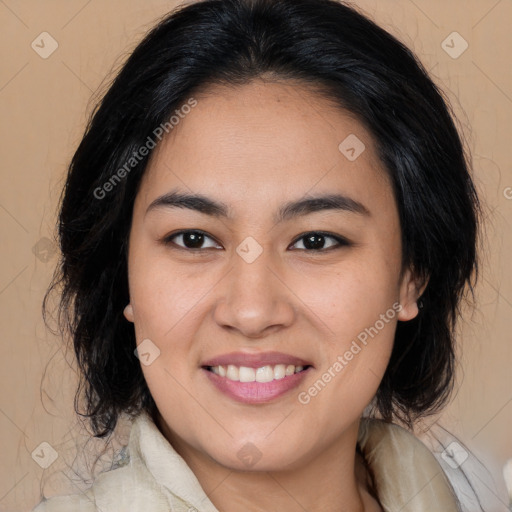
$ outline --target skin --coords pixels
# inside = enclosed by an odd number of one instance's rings
[[[290,82],[268,82],[258,79],[244,86],[227,87],[217,85],[193,96],[199,102],[154,150],[134,204],[129,244],[129,277],[130,303],[123,314],[135,327],[137,343],[148,338],[160,349],[160,356],[142,369],[159,411],[158,427],[192,469],[214,505],[221,511],[382,511],[368,492],[366,471],[355,450],[360,417],[376,392],[390,358],[397,321],[408,321],[418,314],[416,302],[422,290],[408,269],[401,269],[401,245],[398,212],[389,179],[377,155],[371,136],[355,118],[303,84]],[[235,351],[255,353],[276,350],[304,358],[314,366],[300,387],[266,404],[242,404],[224,395],[210,383],[200,365],[208,358]],[[273,215],[284,202],[336,191],[364,204],[370,215],[347,211],[323,210],[275,224]],[[347,350],[359,333],[371,326],[397,301],[403,309],[307,404],[298,402],[297,393],[308,389]],[[176,188],[185,193],[199,193],[229,205],[230,219],[219,219],[186,208],[147,208],[156,198]],[[185,229],[207,232],[201,255],[179,235],[166,243],[164,237]],[[337,147],[351,133],[365,143],[365,149],[355,161],[349,161]],[[348,239],[346,246],[327,236],[321,249],[306,249],[304,235],[322,230]],[[235,250],[249,235],[262,247],[262,253],[249,265]],[[261,452],[261,459],[249,470],[236,454],[248,442]]]

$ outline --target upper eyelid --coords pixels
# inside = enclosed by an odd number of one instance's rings
[[[162,240],[165,242],[178,236],[189,233],[198,233],[203,235],[209,238],[215,242],[216,243],[220,245],[220,242],[219,242],[211,235],[206,232],[203,231],[198,229],[184,229],[168,235],[164,236]]]
[[[343,236],[321,230],[310,230],[304,232],[297,236],[294,240],[290,245],[294,245],[303,238],[307,235],[312,233],[321,235],[329,238],[333,238],[339,245],[348,245],[352,243]],[[185,229],[165,236],[163,239],[164,242],[169,241],[174,238],[181,235],[188,233],[199,233],[209,238],[219,245],[222,245],[215,238],[206,232],[198,229]],[[204,249],[189,249],[185,247],[177,246],[183,249],[193,251],[200,251]],[[326,252],[325,251],[316,251],[319,252]]]

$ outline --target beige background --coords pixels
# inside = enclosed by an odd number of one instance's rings
[[[72,352],[65,353],[61,341],[45,330],[40,313],[42,297],[57,260],[53,238],[56,207],[66,166],[83,132],[84,124],[99,92],[104,91],[106,75],[119,65],[153,23],[179,2],[156,0],[62,1],[0,0],[0,36],[2,63],[0,71],[1,153],[0,223],[2,235],[0,275],[1,353],[0,437],[2,446],[0,473],[0,511],[30,510],[39,499],[41,490],[47,495],[75,492],[83,486],[69,469],[75,462],[75,443],[86,439],[77,434],[73,405],[75,376]],[[486,204],[487,225],[477,308],[461,326],[461,365],[458,394],[441,416],[439,421],[465,442],[490,469],[497,483],[493,491],[505,502],[501,468],[506,459],[512,457],[512,400],[511,353],[512,274],[510,265],[512,204],[511,139],[512,87],[511,63],[512,35],[512,2],[508,0],[358,0],[355,4],[414,49],[451,100],[473,156],[475,178]],[[60,457],[45,472],[30,455],[43,442],[49,443]],[[441,45],[451,32],[457,31],[470,46],[457,58],[450,57]],[[58,49],[45,60],[30,45],[43,32],[47,32],[58,42]],[[462,41],[455,40],[453,52],[461,48]],[[507,510],[496,498],[496,510]]]

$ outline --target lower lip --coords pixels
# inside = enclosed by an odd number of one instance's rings
[[[202,369],[206,374],[212,384],[220,391],[229,397],[240,402],[250,404],[265,403],[282,396],[299,385],[312,367],[305,368],[305,370],[283,378],[264,383],[256,382],[244,382],[234,381],[218,375],[202,367]]]

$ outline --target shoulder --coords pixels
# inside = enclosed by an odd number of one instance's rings
[[[83,493],[49,497],[40,502],[31,512],[96,512],[100,510],[104,512],[111,512],[120,510],[166,512],[168,511],[168,501],[160,487],[154,480],[143,464],[136,459],[131,461],[126,446],[115,460],[111,469],[101,473],[96,477],[92,486]]]
[[[390,511],[400,510],[404,512],[424,512],[441,509],[446,512],[460,512],[454,491],[432,453],[413,433],[398,425],[377,419],[362,418],[360,428],[358,442],[369,467],[373,480],[373,484],[383,508]]]
[[[439,485],[442,474],[457,501],[458,510],[462,512],[488,512],[499,509],[507,499],[498,489],[489,471],[462,441],[441,426],[437,422],[427,430],[417,435],[401,426],[376,419],[363,418],[360,431],[360,441],[366,448],[366,454],[383,479],[389,481],[390,470],[398,475],[402,485],[410,478],[417,479],[418,475],[423,474],[425,480]]]
[[[499,485],[494,479],[490,471],[469,448],[463,441],[436,422],[426,431],[419,436],[435,457],[450,481],[458,496],[464,512],[484,512],[502,509],[509,500],[504,487]]]

